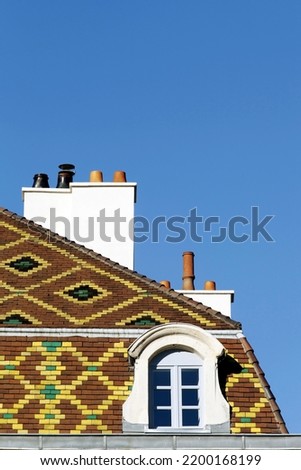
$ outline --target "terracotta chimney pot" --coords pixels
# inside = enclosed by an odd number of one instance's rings
[[[183,283],[183,287],[182,285],[183,290],[193,290],[195,289],[194,284],[195,275],[194,274],[194,253],[192,252],[184,252],[183,255],[183,277],[182,275]]]
[[[103,182],[103,173],[101,171],[97,170],[92,170],[90,173],[90,182]]]
[[[204,290],[216,290],[216,285],[215,281],[210,280],[206,280],[208,281],[205,281],[204,286]]]
[[[123,171],[115,171],[114,173],[113,182],[124,182],[128,181],[126,179],[126,173]]]

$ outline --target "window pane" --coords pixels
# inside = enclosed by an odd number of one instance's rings
[[[195,354],[180,350],[174,350],[172,351],[165,351],[156,356],[151,362],[150,367],[149,386],[150,384],[149,417],[150,428],[165,428],[196,427],[200,426],[200,389],[202,361]]]
[[[198,385],[199,381],[199,373],[198,369],[182,369],[182,385]]]
[[[168,369],[158,369],[154,371],[154,376],[153,374],[154,380],[154,385],[157,386],[170,386],[170,370]]]
[[[154,402],[155,406],[170,406],[171,404],[171,392],[170,390],[166,390],[162,389],[164,390],[155,390],[154,393]]]
[[[155,410],[154,413],[154,426],[155,428],[164,426],[166,427],[170,427],[171,425],[171,411],[169,410]]]
[[[182,425],[185,426],[198,426],[199,424],[199,415],[198,410],[182,410]]]
[[[198,405],[198,390],[196,389],[183,389],[182,392],[182,405],[185,406],[193,406]]]

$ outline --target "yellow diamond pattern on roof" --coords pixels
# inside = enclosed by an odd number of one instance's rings
[[[54,293],[60,296],[67,300],[76,304],[80,303],[79,302],[80,294],[81,289],[83,291],[82,295],[84,298],[85,292],[85,286],[89,287],[90,289],[95,291],[95,294],[91,293],[91,299],[89,296],[89,292],[87,292],[87,300],[84,299],[86,303],[91,303],[95,302],[99,298],[103,299],[113,294],[109,291],[90,281],[86,279],[71,285],[67,285],[60,291]]]
[[[126,357],[127,349],[122,341],[116,341],[94,360],[89,359],[83,350],[69,341],[33,341],[21,353],[13,358],[0,357],[0,380],[8,379],[16,383],[23,391],[22,398],[18,398],[11,406],[7,406],[0,398],[0,424],[10,425],[12,430],[23,433],[29,432],[23,420],[22,411],[25,407],[29,408],[33,405],[35,412],[34,416],[40,434],[48,434],[61,432],[59,425],[65,421],[69,422],[69,433],[79,433],[84,431],[91,425],[100,431],[111,432],[109,420],[104,414],[116,402],[124,402],[130,392],[133,378],[120,381],[118,374],[110,377],[102,372],[104,365],[115,358],[117,354]],[[82,386],[93,377],[106,392],[99,400],[93,400],[93,406],[84,394]],[[25,371],[30,363],[34,364],[35,375],[32,381]],[[68,404],[72,407],[76,416],[71,427],[72,416],[67,416]],[[66,368],[68,363],[73,370],[70,375],[66,374]],[[64,359],[67,353],[70,357],[69,362]]]
[[[13,257],[0,262],[0,267],[8,270],[14,274],[18,276],[26,277],[27,276],[31,276],[33,272],[37,272],[48,267],[50,263],[40,257],[36,254],[32,252],[28,252],[24,251],[21,255],[17,255]],[[23,263],[21,262],[26,263],[26,258],[31,260],[37,265],[26,271],[22,271],[12,266]]]
[[[223,325],[222,320],[216,320],[214,316],[185,304],[177,299],[168,298],[165,292],[154,291],[152,284],[141,280],[125,268],[104,261],[97,255],[80,248],[73,243],[61,239],[57,240],[57,236],[46,231],[44,237],[34,225],[27,226],[22,230],[7,222],[1,224],[8,233],[9,244],[1,247],[0,275],[3,280],[0,290],[0,301],[4,311],[12,311],[16,302],[17,308],[32,316],[44,326],[92,326],[103,327],[128,326],[134,316],[140,319],[144,311],[151,310],[155,321],[161,324],[172,321],[184,321],[196,323],[205,328],[219,328]],[[151,327],[151,321],[145,323],[145,327]],[[83,305],[90,306],[84,309]]]

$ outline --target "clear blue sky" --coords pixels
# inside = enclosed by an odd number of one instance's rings
[[[158,242],[139,243],[136,250],[136,270],[156,280],[169,279],[175,289],[181,288],[182,251],[195,251],[196,288],[201,288],[205,279],[215,279],[219,289],[234,289],[236,294],[233,310],[234,319],[242,322],[244,332],[251,343],[275,395],[290,432],[301,433],[301,382],[299,361],[301,320],[300,297],[300,267],[301,89],[301,2],[297,0],[152,0],[0,0],[0,105],[1,205],[22,215],[21,186],[31,186],[33,175],[38,172],[48,173],[51,185],[55,187],[58,164],[68,162],[76,164],[76,181],[87,180],[91,169],[101,169],[109,182],[115,170],[126,170],[129,181],[138,182],[136,214],[152,219],[157,216],[188,216],[190,209],[197,208],[198,216],[220,216],[220,226],[227,226],[230,219],[239,215],[249,220],[252,206],[259,207],[260,219],[268,215],[275,215],[266,227],[275,242],[267,242],[260,234],[257,242],[236,243],[228,239],[220,243],[212,243],[212,236],[217,236],[217,225],[204,235],[203,243],[188,238],[180,243],[166,243],[163,229]],[[250,233],[250,226],[237,225],[237,234]]]

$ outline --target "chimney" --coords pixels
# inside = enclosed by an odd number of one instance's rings
[[[183,280],[183,284],[182,286],[183,290],[194,290],[194,278],[195,280],[194,271],[194,253],[192,252],[184,252],[183,255],[183,274],[182,278]]]
[[[178,292],[196,301],[221,313],[226,316],[231,317],[231,305],[234,300],[234,290],[217,290],[215,281],[209,280],[205,281],[203,290],[195,289],[194,284],[195,275],[194,274],[194,252],[183,252],[183,285],[181,290],[175,290]]]
[[[46,228],[94,251],[130,269],[134,269],[134,238],[133,234],[134,204],[136,200],[136,183],[127,182],[125,172],[119,170],[114,173],[114,181],[104,183],[102,171],[98,170],[91,170],[88,182],[73,182],[74,165],[67,163],[59,166],[57,188],[50,188],[46,184],[46,177],[42,178],[42,183],[38,177],[43,174],[35,175],[34,187],[30,188],[26,187],[22,189],[24,204],[24,215],[27,219],[32,220]]]

